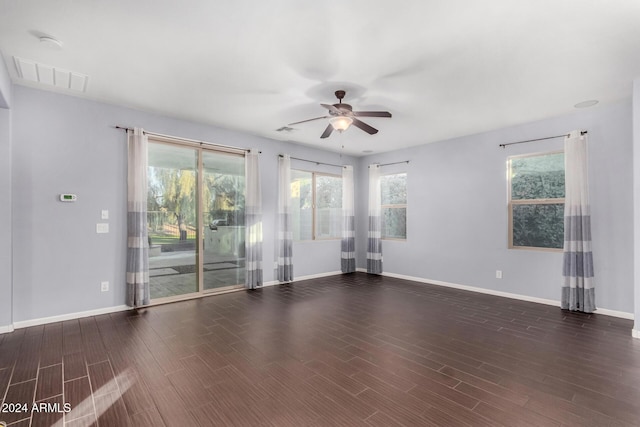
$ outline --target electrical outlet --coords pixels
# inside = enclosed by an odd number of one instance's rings
[[[107,210],[102,210],[101,213],[101,219],[105,220],[109,219],[109,211]]]
[[[108,292],[109,290],[109,282],[107,281],[102,281],[101,284],[101,291],[104,292]]]
[[[498,279],[502,279],[502,270],[496,270],[496,278]]]
[[[278,262],[276,261],[274,261],[274,269],[277,269],[278,267]]]
[[[109,233],[109,224],[107,223],[97,223],[96,226],[96,233],[101,234],[105,233]]]

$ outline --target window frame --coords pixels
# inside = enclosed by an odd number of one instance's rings
[[[328,241],[331,240],[340,240],[343,236],[327,237],[318,237],[316,228],[317,220],[317,192],[316,190],[317,176],[325,176],[342,179],[342,175],[325,172],[320,172],[296,168],[290,168],[292,170],[311,174],[312,203],[311,212],[312,210],[311,233],[311,239],[304,239],[294,240],[294,242]],[[341,205],[340,209],[342,209]]]
[[[385,208],[393,209],[396,208],[404,208],[408,218],[408,187],[404,189],[407,194],[406,201],[404,204],[384,204],[381,202],[381,218],[383,218],[383,212]],[[381,239],[391,241],[408,241],[408,220],[405,223],[405,238],[395,237],[385,237],[382,232],[385,228],[382,223],[381,229]],[[408,174],[405,170],[404,172],[394,172],[382,174],[380,175],[381,189],[381,200],[382,202],[382,183],[383,177],[387,176],[396,175],[405,175],[406,177],[405,181],[409,180],[408,179]],[[382,219],[383,223],[385,221]]]
[[[557,204],[565,204],[565,197],[559,198],[525,199],[512,200],[512,159],[531,157],[536,157],[564,153],[563,149],[549,151],[531,153],[509,156],[507,158],[507,199],[508,221],[508,249],[523,250],[530,250],[548,252],[562,252],[564,248],[550,248],[531,246],[515,246],[513,242],[513,207],[516,205],[534,205]],[[566,179],[566,171],[565,176]]]

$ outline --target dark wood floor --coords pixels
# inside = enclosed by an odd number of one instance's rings
[[[630,338],[631,321],[604,316],[567,313],[558,308],[389,278],[356,273],[160,306],[134,312],[124,312],[17,330],[0,336],[0,395],[6,403],[30,403],[70,404],[70,413],[17,411],[2,413],[0,418],[14,426],[271,426],[617,426],[640,425],[640,341]]]

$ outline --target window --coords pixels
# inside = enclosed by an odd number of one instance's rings
[[[342,176],[317,173],[292,169],[291,174],[292,224],[294,240],[308,240],[340,238],[342,226]]]
[[[509,202],[509,248],[527,248],[562,249],[564,237],[564,199],[565,193],[564,152],[550,152],[546,153],[520,156],[513,156],[508,158]]]
[[[407,173],[399,173],[381,176],[382,226],[382,239],[406,239],[407,235],[406,230],[407,206]]]

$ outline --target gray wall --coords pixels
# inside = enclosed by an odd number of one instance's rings
[[[0,328],[12,324],[12,227],[11,176],[11,110],[4,108],[0,108],[0,221],[0,264]]]
[[[362,158],[358,172],[358,242],[366,242],[367,165],[376,162],[384,163],[411,160],[410,164],[383,167],[383,173],[406,170],[408,174],[408,241],[383,241],[384,271],[404,275],[553,300],[560,300],[562,253],[507,249],[507,208],[506,159],[512,155],[563,148],[563,138],[511,146],[503,150],[498,144],[565,133],[575,129],[588,129],[589,135],[593,246],[597,282],[596,299],[597,307],[633,313],[633,173],[631,114],[631,102],[627,100],[610,106],[601,106],[533,123]],[[358,246],[358,267],[366,268],[366,250],[363,244]],[[495,279],[496,270],[503,270],[503,279]]]
[[[12,87],[9,75],[4,59],[0,56],[0,108],[10,108],[11,104],[11,91]]]
[[[7,69],[2,58],[0,56],[0,201],[0,224],[3,224],[0,228],[0,328],[12,324],[12,251],[11,247],[12,241],[12,229],[11,225],[12,219],[11,188],[11,109],[11,86]]]
[[[635,275],[634,279],[635,295],[635,317],[634,328],[636,336],[640,339],[640,256],[640,217],[640,77],[634,80],[633,88],[633,161],[635,166],[633,170],[633,178],[634,192],[633,196],[634,202],[634,252],[634,267]]]
[[[337,154],[119,107],[19,86],[15,86],[13,114],[13,204],[15,214],[13,220],[14,246],[13,254],[14,322],[117,306],[125,303],[124,278],[125,274],[126,198],[125,176],[126,166],[126,137],[123,131],[114,129],[112,125],[139,126],[154,132],[261,150],[261,167],[264,221],[264,256],[265,282],[273,279],[277,168],[277,154],[282,153],[332,163],[354,163],[352,158],[341,159]],[[297,245],[294,257],[296,277],[340,270],[338,240]],[[110,234],[96,234],[95,228],[102,209],[110,210]],[[62,203],[57,200],[59,193],[77,193],[78,201],[74,203]],[[100,292],[100,282],[104,280],[111,282],[111,292]]]

